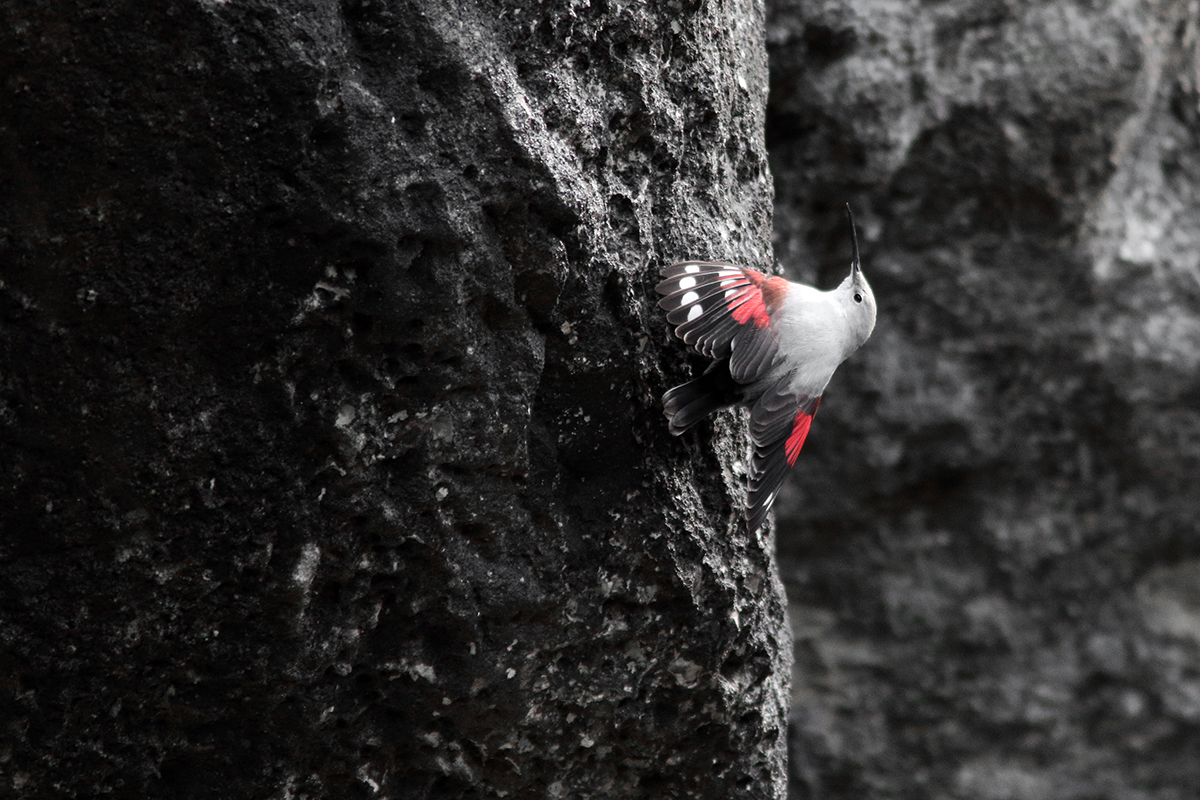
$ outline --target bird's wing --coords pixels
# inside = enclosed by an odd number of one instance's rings
[[[802,447],[821,399],[821,395],[795,394],[788,378],[784,379],[766,392],[750,410],[750,430],[754,448],[749,479],[747,517],[752,533],[762,523],[787,475],[793,466]]]
[[[783,278],[766,276],[753,269],[717,262],[685,262],[666,267],[655,290],[664,296],[659,302],[678,336],[702,355],[715,359],[730,357],[730,373],[739,383],[749,383],[762,376],[772,364],[779,347],[779,332],[773,325],[774,318],[788,293],[789,283]]]

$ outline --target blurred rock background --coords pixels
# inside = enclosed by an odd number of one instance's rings
[[[1200,782],[1200,120],[1197,2],[769,2],[766,25],[771,78],[767,141],[776,188],[775,253],[792,277],[831,287],[845,272],[849,248],[842,204],[850,200],[859,216],[865,266],[880,302],[874,338],[835,377],[778,514],[780,554],[794,640],[790,798],[969,798],[973,800],[1162,800],[1194,797]]]

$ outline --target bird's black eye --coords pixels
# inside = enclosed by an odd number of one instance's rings
[[[854,301],[857,303],[861,303],[863,299],[861,294],[856,292],[853,296]]]

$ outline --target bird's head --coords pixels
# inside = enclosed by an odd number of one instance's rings
[[[837,290],[840,299],[846,310],[846,316],[850,326],[850,352],[856,350],[870,337],[876,322],[876,302],[871,288],[862,272],[858,240],[852,211],[847,203],[847,211],[851,227],[853,251],[850,275],[840,284]]]

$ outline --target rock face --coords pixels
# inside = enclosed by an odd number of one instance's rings
[[[777,254],[798,277],[830,283],[844,272],[847,252],[840,203],[852,201],[861,220],[865,266],[881,305],[872,341],[835,377],[779,514],[781,553],[797,655],[793,686],[791,791],[795,798],[1186,798],[1200,785],[1200,491],[1200,225],[1200,69],[1197,4],[1140,2],[831,2],[771,2],[767,19],[772,91],[767,133],[777,191]]]
[[[783,797],[789,647],[771,537],[748,537],[736,519],[746,441],[729,417],[684,440],[668,437],[657,396],[690,370],[652,301],[657,267],[689,255],[768,263],[771,188],[764,143],[767,76],[763,8],[749,1],[531,4],[356,0],[299,4],[201,0],[0,6],[0,663],[0,795],[27,797]]]

